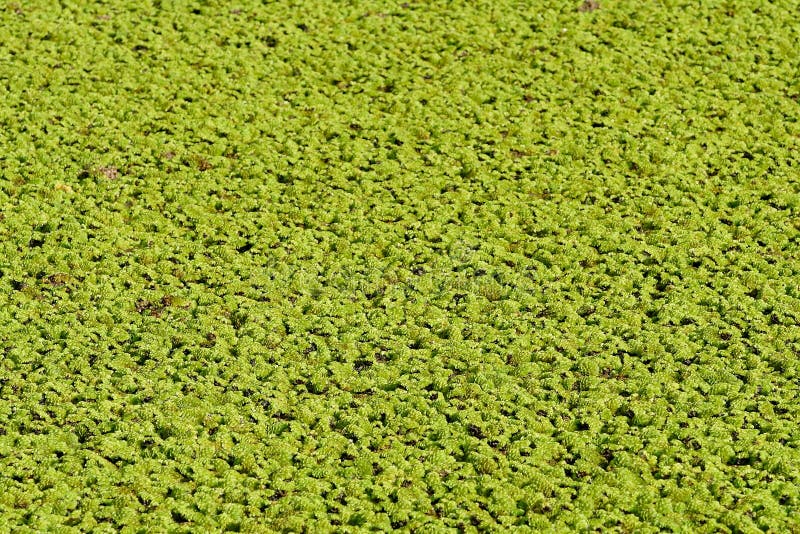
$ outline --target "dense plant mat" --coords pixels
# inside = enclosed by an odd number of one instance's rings
[[[800,218],[800,54],[797,3],[787,0],[542,2],[109,1],[4,1],[0,19],[0,524],[25,532],[386,531],[598,531],[800,532]]]

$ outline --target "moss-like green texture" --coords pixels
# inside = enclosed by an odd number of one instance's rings
[[[601,531],[800,532],[800,244],[800,65],[798,7],[792,0],[602,0],[600,4],[556,1],[409,2],[66,0],[3,2],[0,20],[0,522],[23,532],[381,531]]]

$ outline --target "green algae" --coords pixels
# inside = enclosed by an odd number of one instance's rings
[[[415,2],[6,2],[0,12],[0,523],[28,531],[486,531],[535,530],[795,532],[800,528],[800,376],[799,145],[800,25],[789,1]]]

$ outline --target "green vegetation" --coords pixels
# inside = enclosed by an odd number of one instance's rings
[[[418,531],[800,532],[800,67],[798,7],[792,0],[524,1],[395,2],[119,0],[100,2],[38,0],[0,3],[0,524],[28,532],[386,531],[401,528]]]

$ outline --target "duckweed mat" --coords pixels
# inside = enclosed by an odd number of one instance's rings
[[[414,1],[48,1],[2,2],[0,45],[0,530],[20,532],[350,532],[398,530],[420,532],[800,532],[800,179],[800,25],[796,3],[788,0]]]

